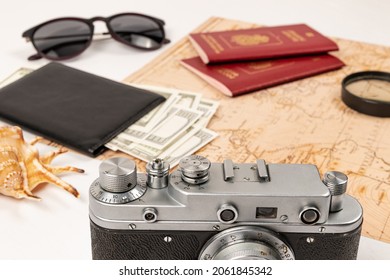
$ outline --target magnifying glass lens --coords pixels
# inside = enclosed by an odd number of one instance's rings
[[[366,79],[364,80],[359,80],[351,83],[346,86],[346,89],[351,93],[362,98],[381,101],[385,101],[390,102],[390,83],[389,81],[370,79]]]
[[[359,72],[351,74],[344,78],[342,85],[342,99],[345,104],[351,108],[361,113],[381,117],[390,117],[390,73],[375,71],[366,71],[364,72]]]

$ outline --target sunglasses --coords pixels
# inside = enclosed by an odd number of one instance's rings
[[[23,33],[22,37],[26,38],[27,42],[31,41],[38,53],[29,57],[28,60],[36,60],[43,57],[52,60],[63,60],[75,57],[88,48],[92,41],[94,35],[111,35],[112,38],[126,45],[145,50],[154,50],[160,48],[162,45],[171,42],[165,36],[164,26],[165,22],[157,18],[145,15],[133,13],[123,13],[107,17],[94,17],[90,19],[76,18],[59,18],[48,21],[31,28]],[[94,34],[94,21],[102,21],[106,23],[108,32],[98,34]]]

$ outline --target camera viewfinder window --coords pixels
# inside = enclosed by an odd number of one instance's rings
[[[259,219],[265,218],[267,219],[276,218],[277,216],[277,208],[271,207],[257,207],[256,210],[256,218]]]

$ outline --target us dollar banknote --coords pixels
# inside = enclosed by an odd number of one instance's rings
[[[0,82],[0,88],[1,88],[12,83],[17,80],[21,78],[34,71],[34,69],[32,69],[23,67],[21,68],[20,68]]]
[[[138,86],[144,89],[149,90],[162,95],[166,98],[166,101],[150,113],[125,130],[105,146],[115,151],[121,151],[135,157],[147,162],[159,157],[163,157],[170,163],[172,167],[177,164],[180,157],[193,153],[204,146],[217,137],[218,134],[206,128],[208,124],[216,112],[219,105],[217,101],[202,98],[201,94],[169,88],[131,84],[133,86]]]

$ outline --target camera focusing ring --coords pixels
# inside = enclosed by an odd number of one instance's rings
[[[291,260],[295,259],[294,253],[288,244],[278,237],[278,234],[267,229],[255,226],[240,226],[227,229],[211,237],[204,245],[200,253],[199,258],[201,260],[228,259],[263,259],[261,260],[274,259]]]
[[[240,243],[235,243],[230,246],[228,246],[217,253],[214,258],[216,260],[254,260],[259,259],[259,253],[260,251],[261,259],[272,260],[279,260],[281,259],[277,251],[273,248],[262,242],[238,242]]]

